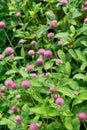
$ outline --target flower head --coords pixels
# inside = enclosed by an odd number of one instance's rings
[[[44,57],[47,58],[51,58],[52,56],[52,51],[48,50],[47,49],[44,53]]]
[[[57,25],[57,20],[53,20],[52,22],[51,20],[50,27],[51,28],[55,28]]]
[[[78,115],[78,119],[82,121],[86,120],[87,118],[87,114],[84,112],[80,112]]]
[[[5,22],[1,21],[0,22],[0,28],[5,28],[6,26]]]
[[[54,37],[54,33],[50,32],[51,33],[48,33],[47,37],[49,38],[53,38]]]
[[[64,103],[64,99],[60,97],[56,99],[56,104],[59,105],[63,105]]]
[[[5,49],[5,53],[9,55],[13,54],[14,53],[14,49],[12,47],[8,47]]]
[[[30,126],[30,130],[38,130],[39,126],[39,124],[37,123],[32,123]]]
[[[26,80],[24,80],[21,85],[22,85],[22,87],[26,89],[30,87],[30,81]]]

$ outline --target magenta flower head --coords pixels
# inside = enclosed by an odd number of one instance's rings
[[[74,91],[74,95],[78,95],[80,93],[78,91]]]
[[[5,28],[6,26],[5,22],[1,21],[0,22],[0,28]]]
[[[80,112],[78,115],[78,119],[81,121],[85,121],[87,118],[87,114],[84,112]]]
[[[87,7],[84,7],[83,10],[86,11],[87,11]]]
[[[60,94],[55,94],[54,96],[54,100],[57,100],[55,99],[60,98]]]
[[[44,55],[45,50],[42,48],[43,49],[39,49],[38,52],[39,55]]]
[[[33,50],[29,50],[28,53],[28,55],[32,55],[31,56],[35,54],[35,51]]]
[[[68,45],[68,48],[71,49],[73,48],[73,45]]]
[[[27,68],[28,71],[30,72],[34,70],[34,66],[32,65],[28,65]]]
[[[36,61],[39,66],[42,66],[43,64],[43,59],[42,58],[38,58],[37,61]]]
[[[56,104],[59,105],[63,105],[64,103],[64,99],[60,97],[56,99]]]
[[[14,83],[10,86],[12,87],[10,88],[17,89],[18,86],[16,82],[12,82]]]
[[[68,0],[61,0],[61,4],[64,5],[66,5],[68,2]]]
[[[58,42],[59,45],[63,45],[65,43],[61,40],[59,41]]]
[[[30,87],[31,83],[30,85],[30,81],[26,80],[24,80],[21,85],[22,85],[22,87],[26,89]]]
[[[57,25],[57,20],[53,20],[50,24],[50,28],[55,28]]]
[[[10,55],[14,53],[14,49],[10,47],[7,47],[5,51],[6,54]]]
[[[38,129],[40,125],[37,123],[32,123],[30,126],[30,130],[38,130]]]
[[[84,7],[87,6],[87,1],[83,2],[83,5]]]
[[[84,20],[84,24],[85,22],[87,25],[87,18],[85,18]]]
[[[24,39],[20,39],[19,42],[20,43],[22,44],[26,42],[25,41]]]
[[[7,79],[5,82],[6,87],[11,87],[13,83],[13,81],[11,79]]]
[[[44,53],[44,57],[47,58],[51,58],[52,56],[52,51],[48,50],[47,49]]]
[[[3,93],[1,91],[0,93],[0,98],[4,97],[3,96]]]
[[[15,98],[20,99],[21,97],[21,95],[19,94],[15,96],[17,97]]]
[[[0,56],[0,60],[3,60],[4,57],[1,53]]]
[[[55,92],[56,90],[56,88],[54,87],[50,87],[49,90],[51,92]]]
[[[2,86],[1,89],[2,91],[6,91],[7,87],[6,86]]]
[[[36,44],[36,41],[34,39],[31,43],[32,46]]]
[[[17,12],[16,15],[16,17],[21,17],[21,13],[19,12]]]
[[[45,76],[44,73],[42,73],[38,75],[38,77],[42,77]]]
[[[54,33],[50,32],[51,33],[48,33],[47,37],[49,38],[53,38],[54,37]]]
[[[16,123],[21,123],[21,119],[22,120],[20,116],[18,114],[15,118]]]
[[[57,59],[56,61],[56,65],[61,64],[64,62],[60,59]]]
[[[37,77],[36,73],[31,73],[30,76],[34,78],[35,77]]]

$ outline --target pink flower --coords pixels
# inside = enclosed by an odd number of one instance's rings
[[[24,39],[20,39],[19,42],[20,43],[22,44],[26,42],[25,41]]]
[[[21,118],[18,114],[15,118],[16,123],[21,123]]]
[[[53,20],[50,24],[50,28],[55,28],[57,25],[57,20]]]
[[[1,53],[0,55],[0,59],[1,61],[4,57]]]
[[[0,119],[2,119],[2,114],[0,114]]]
[[[33,50],[29,50],[28,53],[28,55],[32,55],[31,56],[35,54],[35,51]]]
[[[86,11],[87,11],[87,7],[84,7],[83,10]]]
[[[17,89],[18,86],[16,82],[12,82],[14,83],[12,84],[11,88],[16,89]]]
[[[78,115],[78,119],[82,121],[86,120],[87,118],[87,116],[85,112],[80,112]]]
[[[19,94],[15,96],[17,97],[15,98],[20,99],[21,95]]]
[[[0,98],[4,97],[3,96],[3,93],[0,92]]]
[[[47,49],[44,53],[44,57],[47,58],[51,58],[52,56],[52,51],[48,50]]]
[[[50,72],[48,72],[44,75],[47,76],[51,75],[50,74]]]
[[[37,77],[36,73],[31,73],[30,76],[33,77]]]
[[[59,45],[63,45],[65,43],[61,40],[59,41],[58,42]]]
[[[78,91],[74,91],[74,95],[78,95],[80,93]]]
[[[6,87],[11,87],[13,83],[13,81],[11,79],[7,79],[5,82]]]
[[[87,23],[87,18],[85,18],[84,21],[84,23]]]
[[[64,5],[66,5],[68,2],[68,0],[61,0],[61,4]]]
[[[42,48],[43,49],[39,49],[38,52],[39,55],[44,55],[45,50]]]
[[[37,76],[39,77],[43,77],[44,75],[44,73],[42,73]]]
[[[36,44],[36,41],[34,39],[31,43],[32,46]]]
[[[68,45],[68,48],[71,49],[73,48],[73,45]]]
[[[54,33],[50,32],[51,33],[48,33],[47,37],[49,38],[53,38],[54,37]]]
[[[54,97],[55,101],[57,98],[60,98],[60,94],[55,94]]]
[[[14,53],[14,49],[10,47],[7,47],[5,51],[5,53],[9,55],[13,53]]]
[[[16,15],[16,17],[21,17],[21,13],[19,12],[17,12]]]
[[[55,92],[56,90],[56,88],[54,87],[50,87],[49,90],[51,92]]]
[[[60,97],[56,99],[56,104],[59,105],[63,105],[64,103],[64,99]]]
[[[30,126],[30,130],[38,130],[39,126],[39,124],[37,123],[32,123]]]
[[[13,56],[11,55],[9,55],[8,58],[8,60],[12,60]]]
[[[2,91],[6,91],[7,87],[6,86],[2,86],[1,89]]]
[[[83,1],[83,6],[87,6],[87,1],[85,1],[84,3]]]
[[[43,59],[42,58],[38,58],[37,61],[36,61],[39,66],[42,66],[43,64]]]
[[[6,26],[5,22],[1,21],[0,22],[0,28],[5,28]]]
[[[30,72],[34,70],[34,66],[32,65],[28,65],[27,68],[28,71]]]
[[[22,87],[26,89],[30,87],[31,83],[30,85],[30,81],[26,80],[25,79],[22,83]]]
[[[56,61],[56,65],[61,64],[64,62],[60,59],[57,59]]]

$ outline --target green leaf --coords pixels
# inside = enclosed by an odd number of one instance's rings
[[[69,49],[69,53],[76,61],[77,57],[77,56],[74,50],[73,49]]]
[[[72,121],[71,123],[72,119],[69,117],[65,117],[64,125],[67,129],[68,130],[73,130]]]
[[[73,79],[81,80],[82,78],[83,81],[87,81],[87,76],[83,74],[77,74],[73,76]]]
[[[80,130],[80,122],[76,116],[73,120],[72,118],[72,122],[73,130]]]
[[[80,60],[84,62],[86,62],[86,56],[79,50],[75,50],[76,53],[79,59]]]
[[[44,65],[44,69],[47,70],[52,68],[53,64],[52,62],[50,63],[51,62],[46,62]]]
[[[21,56],[24,57],[25,57],[25,51],[23,47],[21,49]]]
[[[65,32],[60,32],[62,33],[57,33],[55,36],[55,38],[58,38],[63,40],[66,41],[70,40],[69,35],[69,33]]]
[[[65,62],[65,74],[70,76],[71,72],[71,65],[68,61],[66,64]]]
[[[80,67],[80,70],[83,71],[87,66],[87,62],[83,63]]]
[[[55,121],[55,122],[50,123],[47,127],[47,130],[65,130],[65,129],[60,123]]]
[[[61,50],[58,50],[58,55],[60,59],[64,62],[66,61],[65,53]]]
[[[7,121],[8,119],[4,117],[1,119],[0,120],[0,125],[7,125]]]

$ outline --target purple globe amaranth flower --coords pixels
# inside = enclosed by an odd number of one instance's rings
[[[19,42],[20,43],[22,44],[25,43],[26,40],[22,39],[20,39]]]
[[[50,32],[51,33],[48,33],[47,37],[49,38],[53,38],[54,37],[54,33]]]
[[[48,72],[44,75],[47,76],[51,75],[50,74],[50,72]]]
[[[20,99],[21,97],[20,93],[19,95],[18,93],[16,96],[17,99]]]
[[[84,7],[83,10],[86,11],[87,11],[87,7]]]
[[[52,51],[48,50],[47,49],[44,53],[44,57],[47,58],[51,58],[52,56]]]
[[[85,1],[84,3],[83,1],[83,6],[87,6],[87,1]]]
[[[58,24],[57,20],[53,20],[52,22],[51,20],[50,27],[50,28],[54,28],[57,27],[57,22]]]
[[[16,82],[13,82],[11,86],[11,88],[16,89],[18,88],[18,86]]]
[[[61,64],[64,62],[60,59],[56,59],[56,65]]]
[[[16,123],[21,123],[22,120],[20,116],[18,114],[15,118]]]
[[[37,61],[36,61],[39,66],[42,66],[43,64],[43,59],[42,58],[38,58]]]
[[[59,45],[63,45],[65,43],[61,40],[59,41],[58,42]]]
[[[87,18],[85,18],[84,20],[84,24],[85,22],[87,25]]]
[[[14,53],[14,49],[12,47],[8,47],[5,49],[5,53],[9,55],[13,54]]]
[[[78,91],[74,91],[74,95],[78,95],[80,93]]]
[[[11,79],[7,79],[5,82],[6,87],[11,87],[13,83],[13,81]]]
[[[38,130],[38,129],[40,125],[37,123],[32,123],[30,126],[30,130]]]
[[[4,97],[3,96],[3,93],[1,91],[0,93],[0,98]]]
[[[64,103],[64,99],[60,97],[56,99],[56,104],[59,105],[63,105]]]
[[[49,90],[51,92],[56,92],[56,88],[54,87],[50,87]]]
[[[43,49],[39,49],[38,52],[39,55],[44,55],[45,49],[41,48]]]
[[[57,100],[55,99],[60,98],[60,94],[55,94],[54,96],[54,100]]]
[[[28,53],[28,55],[32,55],[31,56],[35,54],[35,51],[33,50],[29,50]]]
[[[28,65],[27,68],[28,71],[30,72],[34,70],[34,66],[32,65]]]
[[[71,49],[73,48],[73,45],[68,45],[68,48]]]
[[[17,12],[16,15],[16,17],[21,17],[21,13],[19,12]]]
[[[0,28],[5,28],[6,26],[5,22],[1,21],[0,22]]]
[[[1,53],[0,56],[0,60],[3,60],[4,57]]]
[[[45,76],[44,73],[42,73],[38,75],[38,77],[42,77]]]
[[[87,114],[84,112],[80,112],[78,115],[78,119],[81,121],[85,121],[87,118]]]
[[[36,73],[31,73],[30,76],[34,78],[35,77],[37,77]]]
[[[61,4],[64,5],[66,5],[68,2],[68,0],[61,0]]]
[[[22,87],[26,89],[30,87],[31,84],[29,80],[24,80],[21,85],[22,85]]]
[[[36,41],[34,39],[32,42],[31,40],[31,44],[33,47],[36,43]]]
[[[2,86],[1,89],[2,91],[6,91],[7,87],[6,86]]]

